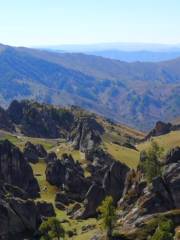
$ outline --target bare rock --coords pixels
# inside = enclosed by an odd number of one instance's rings
[[[6,183],[17,186],[27,192],[28,196],[33,198],[39,196],[39,193],[40,189],[37,180],[34,178],[32,168],[24,158],[23,155],[19,149],[8,141],[6,140],[0,143],[0,180]]]
[[[101,141],[102,141],[101,136],[103,134],[104,130],[102,126],[94,119],[89,117],[85,117],[78,119],[75,123],[75,125],[70,134],[69,139],[75,149],[77,149],[83,152],[89,151],[95,148],[100,145]]]

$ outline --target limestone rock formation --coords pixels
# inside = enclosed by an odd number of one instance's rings
[[[168,133],[172,131],[179,130],[180,130],[180,125],[173,125],[170,123],[165,123],[161,121],[158,121],[155,126],[154,129],[151,130],[145,138],[144,140],[146,140],[152,137],[163,135]]]
[[[97,209],[98,207],[101,203],[105,197],[106,195],[104,190],[103,187],[99,186],[95,184],[93,184],[90,188],[85,197],[84,204],[85,209],[84,210],[80,216],[80,218],[85,219],[90,217],[94,217],[97,216]]]
[[[83,174],[83,170],[80,166],[78,162],[75,162],[73,158],[66,154],[64,155],[63,155],[61,160],[57,160],[49,163],[47,166],[46,173],[46,177],[47,181],[53,185],[55,185],[60,188],[65,190],[70,194],[71,194],[72,199],[81,200],[86,192],[87,192],[90,186],[90,182],[85,178]]]
[[[66,137],[70,130],[74,121],[74,115],[69,111],[64,109],[56,108],[46,104],[40,104],[35,102],[29,101],[24,100],[24,101],[19,102],[15,100],[10,105],[7,111],[8,115],[13,123],[17,124],[20,128],[21,132],[27,136],[35,137],[54,138],[62,137]]]
[[[128,173],[129,169],[126,165],[116,161],[114,161],[110,167],[110,168],[106,173],[104,177],[103,183],[103,187],[105,191],[106,195],[109,195],[113,197],[114,202],[116,202],[121,198],[124,188],[125,181],[127,173]]]
[[[30,142],[27,142],[25,145],[23,152],[24,158],[29,162],[34,163],[34,164],[38,162],[39,158],[45,158],[47,155],[47,153],[43,146],[39,144],[35,145]]]
[[[139,168],[136,172],[132,171],[127,175],[124,192],[122,197],[118,204],[122,211],[120,219],[122,218],[124,227],[130,226],[132,228],[136,228],[141,218],[146,218],[154,214],[161,213],[174,210],[180,208],[180,161],[179,148],[177,147],[169,152],[166,157],[164,163],[162,176],[157,177],[153,179],[152,184],[148,185],[147,184],[143,177],[143,174]]]
[[[4,141],[0,142],[0,180],[6,183],[17,186],[27,192],[28,196],[33,198],[39,196],[39,190],[40,192],[39,186],[36,179],[34,178],[31,166],[28,163],[24,158],[23,155],[19,149],[7,140]]]
[[[69,137],[70,142],[72,142],[73,147],[83,152],[89,151],[96,148],[101,142],[101,137],[104,131],[103,127],[93,118],[87,117],[82,117],[76,121]]]
[[[121,197],[123,193],[124,189],[126,176],[129,170],[129,168],[125,165],[119,162],[113,161],[109,167],[107,165],[106,168],[100,173],[104,173],[104,174],[101,180],[101,184],[99,181],[92,181],[92,185],[87,193],[85,197],[84,203],[84,207],[85,209],[82,214],[80,218],[87,218],[92,217],[97,215],[97,209],[106,196],[112,196],[113,200],[114,200],[115,205],[117,202]],[[97,177],[94,179],[97,180]]]
[[[38,202],[37,204],[32,200],[27,199],[25,200],[18,198],[11,197],[7,198],[0,196],[0,239],[4,240],[11,239],[22,239],[32,237],[36,232],[43,218],[55,216],[54,208],[53,208],[52,204],[49,204],[45,202]]]

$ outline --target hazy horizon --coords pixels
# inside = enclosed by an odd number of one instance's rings
[[[7,0],[5,1],[0,1],[0,18],[1,24],[0,29],[1,35],[0,42],[7,45],[31,47],[34,46],[62,45],[67,44],[74,45],[106,43],[147,43],[154,44],[158,43],[163,44],[180,44],[180,29],[177,24],[180,23],[180,14],[179,16],[180,2],[177,0],[173,0],[169,2],[165,2],[162,0],[153,0],[148,2],[143,0],[138,0],[134,2],[130,0],[125,1],[119,0],[102,0],[98,1],[93,0],[89,1],[77,0],[74,2],[70,0],[55,1],[43,0],[26,2],[22,0],[18,0],[14,2]]]

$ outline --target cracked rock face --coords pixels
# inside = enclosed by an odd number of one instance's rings
[[[154,129],[153,128],[145,138],[145,140],[149,139],[149,138],[154,136],[158,136],[169,133],[171,131],[172,125],[171,123],[166,123],[159,121],[158,121],[155,126]]]
[[[34,178],[32,169],[28,162],[24,159],[23,155],[19,149],[8,141],[6,140],[1,142],[0,143],[0,180],[5,183],[11,184],[17,186],[22,189],[27,193],[30,198],[35,198],[39,196],[39,191],[40,191],[38,183],[36,179]]]
[[[179,148],[175,148],[170,151],[166,157],[165,161],[165,165],[163,168],[163,172],[162,176],[153,179],[152,185],[148,186],[143,182],[142,174],[139,170],[130,172],[126,180],[125,189],[123,196],[119,202],[119,206],[124,210],[124,215],[122,216],[126,219],[126,223],[132,223],[135,225],[139,217],[167,211],[180,208],[180,159]]]
[[[34,164],[38,162],[39,158],[45,158],[47,156],[47,152],[46,151],[42,145],[38,144],[35,145],[30,142],[27,142],[25,145],[23,152],[24,158],[29,162],[34,163]]]
[[[3,198],[0,197],[0,239],[4,240],[11,239],[23,239],[27,238],[31,236],[32,237],[37,230],[41,222],[44,217],[51,217],[55,216],[53,205],[45,202],[38,202],[36,203],[32,200],[27,200],[29,199],[24,200],[19,198],[12,197],[6,198],[7,197]]]
[[[71,132],[69,139],[74,147],[74,148],[79,150],[83,152],[91,151],[91,150],[96,148],[101,142],[101,135],[103,134],[104,130],[103,128],[95,119],[91,118],[87,117],[89,118],[83,117],[85,118],[78,119],[76,122],[74,127]]]
[[[76,198],[81,199],[88,190],[90,186],[90,182],[84,176],[83,170],[77,161],[76,163],[73,158],[69,155],[64,154],[61,160],[56,160],[48,164],[46,170],[46,178],[49,183],[58,187],[62,189],[62,188],[66,189],[67,192],[72,194]]]
[[[7,114],[5,110],[0,107],[0,129],[1,129],[12,132],[14,129],[13,123],[12,123]]]

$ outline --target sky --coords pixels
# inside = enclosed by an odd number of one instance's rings
[[[117,42],[156,43],[173,44],[180,44],[180,0],[0,0],[0,43],[18,46],[42,46],[68,44],[83,44]]]

